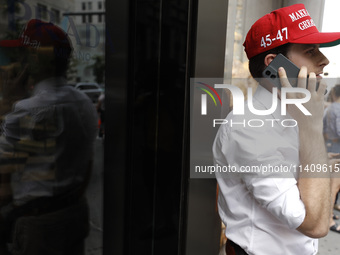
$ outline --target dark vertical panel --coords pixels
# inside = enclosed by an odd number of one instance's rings
[[[156,232],[154,212],[155,208],[155,196],[158,187],[155,186],[155,179],[157,175],[157,146],[159,90],[160,62],[161,22],[161,0],[150,1],[136,0],[134,4],[133,13],[135,18],[134,23],[134,40],[132,49],[133,59],[133,87],[131,117],[131,139],[129,144],[132,155],[132,159],[129,166],[131,171],[129,205],[129,243],[135,245],[130,245],[128,254],[153,254],[153,244]]]
[[[125,1],[106,1],[106,22],[107,26],[106,51],[106,96],[107,118],[105,150],[104,231],[104,255],[136,254],[140,255],[165,254],[185,254],[187,220],[187,192],[189,164],[188,151],[189,131],[189,78],[193,77],[197,4],[197,0],[137,0]]]
[[[107,34],[106,57],[107,65],[106,90],[107,122],[105,149],[104,242],[104,254],[136,254],[179,254],[180,206],[183,196],[181,192],[184,141],[183,143],[185,98],[188,81],[188,30],[188,15],[189,1],[172,0],[172,1],[153,0],[147,1],[135,0],[128,2],[107,1]]]
[[[163,240],[159,238],[154,247],[154,254],[178,254],[180,212],[181,186],[181,173],[187,169],[182,167],[182,163],[184,116],[185,89],[187,89],[186,72],[188,69],[187,55],[188,13],[189,1],[173,0],[168,1],[162,1],[161,38],[160,65],[159,94],[158,123],[157,156],[158,159],[156,167],[157,173],[155,180],[155,184],[157,188],[155,199],[155,225],[159,236],[163,235]],[[163,231],[168,235],[165,237]]]
[[[130,5],[129,1],[106,1],[106,22],[107,26],[106,47],[106,115],[106,126],[104,172],[104,222],[103,255],[121,254],[125,254],[127,242],[126,241],[126,227],[128,218],[126,208],[128,172],[127,170],[128,154],[128,133],[129,127],[128,123],[129,101],[128,103],[129,88],[132,83],[129,70],[131,61],[129,52],[130,46],[129,33]]]
[[[183,147],[184,100],[186,80],[186,68],[188,12],[188,1],[159,1],[136,1],[135,10],[135,26],[134,63],[134,106],[132,114],[133,129],[131,145],[134,160],[131,164],[132,177],[131,182],[130,210],[131,214],[130,237],[129,242],[136,244],[130,248],[130,254],[178,254],[181,187],[182,155]]]

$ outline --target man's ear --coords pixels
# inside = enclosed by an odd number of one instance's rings
[[[278,55],[276,54],[270,54],[266,55],[266,56],[264,60],[264,63],[267,67],[273,59]]]

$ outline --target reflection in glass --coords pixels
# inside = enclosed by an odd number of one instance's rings
[[[0,5],[0,39],[17,39],[26,23],[38,17],[43,21],[52,22],[68,34],[73,47],[67,71],[63,79],[57,78],[62,73],[51,67],[55,66],[51,58],[54,54],[65,55],[63,51],[56,52],[42,47],[38,50],[39,42],[28,41],[32,45],[37,47],[32,50],[0,47],[0,121],[3,125],[1,135],[0,192],[1,208],[6,208],[4,215],[12,211],[13,207],[21,209],[14,212],[21,214],[23,210],[28,215],[36,213],[40,216],[66,209],[70,218],[78,209],[83,213],[77,213],[78,223],[73,221],[67,222],[68,234],[81,239],[81,232],[86,238],[86,245],[74,250],[70,254],[101,253],[102,245],[102,188],[104,125],[104,114],[105,110],[104,97],[105,86],[104,73],[105,68],[104,55],[105,36],[104,31],[104,23],[99,21],[99,17],[106,15],[102,7],[101,13],[93,14],[92,23],[82,23],[83,9],[81,1],[45,1],[43,6],[34,0],[25,1],[9,1]],[[23,226],[38,226],[40,222],[35,222],[20,217],[19,224],[16,220],[9,228],[20,231]],[[8,244],[15,248],[18,240],[15,235],[6,237],[4,248]],[[86,91],[77,88],[77,83],[95,84],[95,88],[90,88]],[[85,199],[72,199],[75,195],[69,191],[81,189],[85,189],[80,192]],[[40,248],[48,242],[41,235],[38,243],[31,242],[32,246],[36,245]],[[84,164],[92,158],[92,173],[88,176],[88,165]],[[93,3],[91,12],[98,12],[100,4]],[[53,215],[60,228],[59,220],[65,223],[61,217]],[[94,145],[84,146],[90,143],[91,137],[94,137]],[[49,200],[57,193],[59,200]],[[40,226],[45,230],[46,222]],[[48,217],[47,222],[52,224],[52,220]],[[29,208],[21,207],[29,203]],[[85,213],[89,206],[89,216]],[[50,72],[57,72],[49,77]],[[51,89],[57,84],[58,89]],[[61,62],[59,66],[67,66]],[[42,86],[38,80],[44,81]],[[41,204],[44,209],[40,209]]]

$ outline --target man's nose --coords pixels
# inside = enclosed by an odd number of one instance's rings
[[[319,65],[323,67],[321,68],[323,68],[329,64],[329,60],[328,59],[324,54],[320,52],[320,56]]]

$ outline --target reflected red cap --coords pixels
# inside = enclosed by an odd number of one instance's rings
[[[248,58],[249,59],[259,54],[287,43],[306,44],[320,44],[320,47],[325,47],[334,46],[340,43],[340,32],[328,33],[323,33],[319,32],[308,12],[303,4],[296,4],[294,5],[278,9],[264,16],[255,22],[248,32],[245,41],[243,45]]]
[[[49,47],[51,46],[59,48],[72,49],[71,43],[69,38],[67,34],[60,28],[52,23],[43,21],[36,19],[31,19],[24,27],[22,32],[18,39],[14,40],[0,40],[0,47],[30,47],[34,48],[45,47]]]

